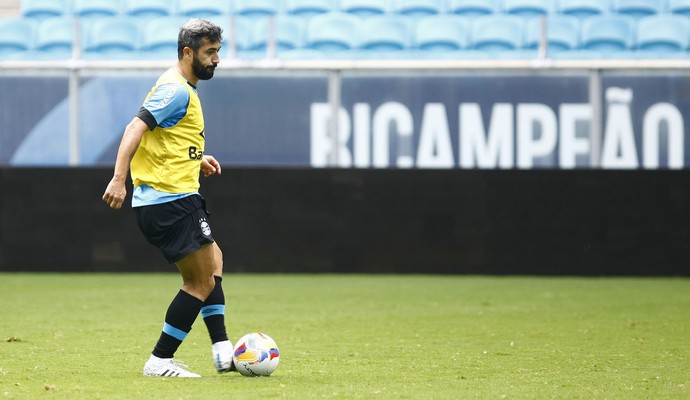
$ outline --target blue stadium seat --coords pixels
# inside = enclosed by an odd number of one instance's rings
[[[274,24],[274,38],[277,52],[298,49],[304,47],[306,42],[306,25],[307,21],[304,18],[287,14],[282,14],[275,17]],[[270,38],[269,39],[270,20],[266,19],[262,19],[255,22],[252,26],[250,49],[257,51],[266,52]]]
[[[366,17],[374,15],[380,15],[388,13],[392,8],[393,0],[341,0],[340,5],[340,11],[360,17]]]
[[[169,17],[159,17],[151,19],[141,26],[141,41],[140,50],[143,57],[154,59],[177,59],[177,41],[180,27],[188,17],[180,16],[171,16]]]
[[[0,19],[0,59],[18,59],[23,58],[33,49],[34,45],[35,32],[37,28],[36,21],[30,18],[14,17],[9,17]]]
[[[72,7],[71,11],[72,15],[82,18],[88,18],[109,17],[118,15],[122,12],[123,4],[122,0],[72,0]]]
[[[634,46],[635,28],[635,20],[631,17],[623,15],[619,15],[604,14],[583,19],[581,27],[581,48],[584,50],[591,50],[606,53],[625,51],[631,50]]]
[[[315,16],[309,20],[307,27],[307,47],[316,50],[331,52],[350,50],[356,47],[357,43],[356,39],[361,21],[359,17],[346,13],[334,12]]]
[[[205,18],[230,14],[232,11],[232,5],[231,0],[178,0],[176,13],[181,16],[192,18]]]
[[[274,0],[234,0],[234,13],[238,15],[253,17],[263,17],[277,14],[281,12],[280,1]]]
[[[445,12],[445,0],[397,0],[393,5],[392,11],[395,13],[412,17],[421,17],[441,14]]]
[[[360,23],[358,48],[362,50],[379,52],[384,51],[399,51],[411,48],[413,33],[413,22],[404,16],[388,15],[381,16],[373,16],[365,19]]]
[[[20,7],[21,15],[28,18],[42,19],[67,15],[69,10],[68,0],[21,0]]]
[[[139,55],[137,51],[139,47],[139,22],[134,18],[123,17],[119,17],[105,18],[94,20],[88,27],[87,37],[84,54],[85,58],[135,58]]]
[[[472,31],[472,45],[475,50],[490,52],[499,52],[517,50],[522,48],[524,35],[523,31],[524,27],[524,20],[521,16],[502,14],[493,14],[476,18],[473,24]]]
[[[470,48],[471,19],[455,15],[444,14],[444,15],[431,16],[420,19],[416,25],[414,42],[418,49],[422,51],[437,52],[449,52]]]
[[[320,14],[336,11],[337,9],[335,2],[331,0],[285,0],[283,11],[288,14],[301,16],[304,17],[309,17]]]
[[[546,29],[546,42],[549,53],[575,50],[579,48],[580,28],[580,21],[577,17],[557,14],[553,14],[545,17]],[[542,30],[542,17],[535,17],[528,20],[525,27],[525,47],[529,49],[538,49],[541,40]]]
[[[502,10],[498,0],[450,0],[448,7],[448,12],[459,15],[473,17],[498,13]]]
[[[668,12],[675,14],[683,15],[690,18],[690,0],[669,0],[668,5]]]
[[[215,16],[207,19],[219,26],[223,31],[222,35],[223,39],[223,43],[221,51],[221,59],[227,56],[233,51],[235,52],[234,56],[238,57],[245,54],[250,51],[251,41],[251,26],[260,20],[254,17],[236,16]],[[234,49],[232,48],[234,44]]]
[[[663,14],[665,15],[656,15],[642,18],[638,21],[637,30],[637,51],[661,53],[671,53],[684,52],[688,50],[690,43],[690,22],[685,16]]]
[[[600,15],[610,12],[610,5],[609,1],[595,0],[560,0],[557,7],[557,11],[562,14],[574,16],[580,18],[586,18],[591,16]]]
[[[626,15],[637,18],[659,14],[665,11],[665,0],[613,0],[612,11],[618,14]]]
[[[173,3],[169,0],[125,0],[124,7],[124,13],[134,17],[151,18],[169,16],[173,14]]]
[[[554,1],[550,0],[503,0],[503,11],[509,14],[522,16],[523,17],[531,17],[549,14],[555,10]]]
[[[70,17],[56,17],[43,20],[39,25],[36,31],[35,49],[41,58],[56,59],[66,59],[71,58],[73,49],[75,26],[75,20]]]

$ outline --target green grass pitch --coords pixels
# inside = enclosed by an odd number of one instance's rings
[[[212,367],[208,335],[200,317],[176,356],[204,378],[195,380],[143,377],[140,372],[160,332],[166,307],[181,284],[177,274],[5,274],[0,274],[0,399],[221,399],[312,398],[343,399],[671,399],[690,398],[690,279],[683,278],[575,278],[364,275],[225,275],[224,286],[228,303],[227,327],[232,341],[251,331],[265,331],[277,341],[281,351],[281,364],[271,377],[247,378],[235,373],[218,375]]]

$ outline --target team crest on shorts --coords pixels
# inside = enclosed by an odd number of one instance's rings
[[[210,236],[211,234],[211,229],[209,224],[206,219],[207,218],[201,218],[199,221],[200,226],[202,233],[206,236]]]

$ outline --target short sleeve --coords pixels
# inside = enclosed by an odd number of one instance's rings
[[[158,86],[152,94],[144,102],[142,108],[148,111],[155,120],[158,126],[165,128],[171,127],[177,124],[186,114],[190,98],[189,92],[183,84],[170,83]]]

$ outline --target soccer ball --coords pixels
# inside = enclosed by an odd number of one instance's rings
[[[277,367],[279,363],[280,355],[278,347],[274,340],[264,333],[248,333],[237,341],[233,351],[233,360],[236,368],[242,375],[251,377],[256,376],[269,376]]]

